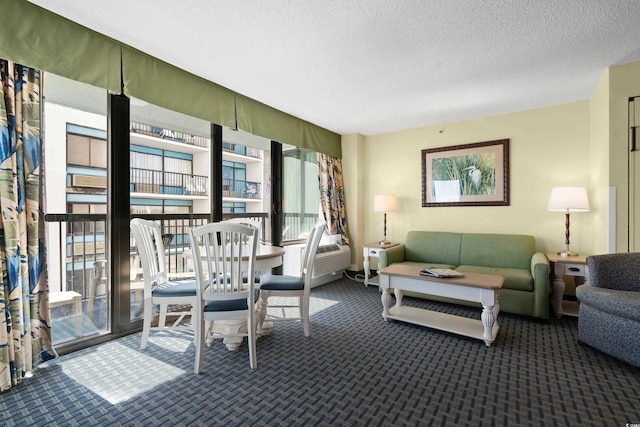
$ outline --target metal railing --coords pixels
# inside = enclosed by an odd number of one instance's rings
[[[107,218],[106,214],[46,214],[48,250],[48,268],[51,291],[75,291],[84,299],[88,298],[93,284],[95,264],[106,260],[105,230]],[[210,214],[136,214],[131,216],[160,222],[161,234],[171,235],[171,239],[166,247],[166,260],[169,273],[179,277],[191,272],[182,256],[183,250],[189,246],[188,230],[192,227],[201,225],[209,221]],[[265,239],[268,213],[225,213],[222,218],[247,217],[261,222],[260,237]],[[132,235],[130,239],[132,275],[133,281],[141,271],[137,270],[135,259],[138,253]]]
[[[130,168],[130,184],[132,192],[149,193],[167,195],[184,195],[207,196],[207,191],[208,179],[206,176],[192,175],[179,173],[136,168]]]
[[[259,159],[263,158],[262,157],[263,150],[257,148],[244,146],[245,145],[236,144],[225,142],[223,142],[223,151],[244,156]]]
[[[176,131],[153,126],[149,125],[131,122],[130,125],[130,131],[136,133],[140,134],[182,143],[207,148],[209,145],[210,139],[205,137],[197,136]]]
[[[223,197],[247,199],[261,199],[261,184],[257,182],[228,179],[223,179]]]
[[[298,240],[303,233],[312,230],[314,226],[318,221],[318,214],[304,214],[302,215],[298,213],[284,213],[284,231],[283,240]]]

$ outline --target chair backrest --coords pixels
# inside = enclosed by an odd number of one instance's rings
[[[246,297],[251,305],[254,298],[251,286],[245,284],[254,282],[255,267],[258,239],[258,231],[256,227],[226,222],[210,223],[189,229],[189,240],[194,262],[194,268],[196,276],[198,301],[240,299]],[[243,284],[243,275],[249,279]]]
[[[325,223],[319,223],[314,226],[311,232],[304,250],[301,265],[301,271],[300,273],[301,277],[305,279],[305,288],[308,288],[313,277],[313,274],[315,258],[319,245],[321,239],[325,229]]]
[[[586,258],[590,279],[590,284],[594,286],[624,291],[640,291],[640,253],[617,253],[597,255],[593,255]]]
[[[221,222],[228,223],[241,224],[250,226],[256,228],[258,231],[258,238],[263,241],[262,230],[262,224],[260,220],[256,220],[249,218],[241,217],[239,218],[232,218]]]
[[[153,286],[165,283],[168,279],[167,276],[164,252],[164,245],[159,224],[153,221],[150,221],[139,218],[133,218],[130,223],[131,228],[142,265],[145,295],[149,295]]]

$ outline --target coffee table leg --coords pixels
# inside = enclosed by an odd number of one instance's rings
[[[389,310],[391,302],[391,295],[388,290],[388,288],[383,288],[382,290],[381,299],[383,308],[383,312],[382,315],[385,320],[386,321],[389,314]]]
[[[489,347],[492,343],[494,341],[492,332],[493,326],[495,319],[495,315],[494,306],[483,306],[483,311],[481,317],[484,328],[484,333],[483,335],[486,346]]]

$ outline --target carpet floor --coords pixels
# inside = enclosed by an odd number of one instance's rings
[[[577,342],[577,319],[568,317],[541,322],[525,317],[502,312],[499,317],[500,328],[495,343],[489,348],[482,341],[394,321],[383,321],[379,290],[344,278],[311,290],[311,337],[305,339],[300,322],[277,322],[271,335],[259,338],[257,345],[258,369],[250,370],[246,342],[235,352],[228,351],[219,340],[206,350],[202,375],[193,374],[194,348],[190,335],[160,331],[152,333],[147,350],[140,352],[140,333],[60,357],[38,368],[32,377],[0,396],[0,424],[6,426],[201,426],[466,426],[624,426],[628,423],[640,423],[640,369]],[[479,319],[480,309],[406,297],[405,304]]]

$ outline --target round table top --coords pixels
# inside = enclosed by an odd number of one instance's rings
[[[267,244],[259,243],[257,249],[256,256],[256,260],[264,260],[284,256],[285,252],[284,248]],[[189,248],[185,248],[182,255],[188,258],[192,258],[191,249]],[[204,255],[204,250],[200,252]]]

